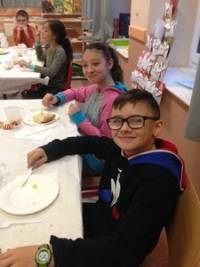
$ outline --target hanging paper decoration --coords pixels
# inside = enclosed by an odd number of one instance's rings
[[[147,90],[153,94],[158,103],[160,103],[163,91],[165,88],[163,81],[164,75],[167,69],[168,63],[168,56],[171,48],[174,41],[174,33],[177,23],[174,17],[176,13],[174,10],[174,5],[170,2],[166,2],[163,17],[162,19],[158,18],[155,25],[154,33],[147,36],[146,48],[142,53],[138,60],[137,67],[132,73],[132,78],[131,76],[132,84],[132,88],[134,89],[138,88]],[[173,1],[177,3],[179,1]]]

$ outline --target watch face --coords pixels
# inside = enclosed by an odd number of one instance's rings
[[[49,253],[46,251],[41,251],[38,256],[40,262],[43,263],[47,263],[48,262],[50,257],[49,258]]]
[[[51,260],[52,254],[49,248],[50,247],[45,247],[43,244],[42,247],[39,248],[36,254],[36,255],[35,259],[38,266],[48,266],[48,264],[49,264]]]

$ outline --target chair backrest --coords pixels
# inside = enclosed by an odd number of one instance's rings
[[[71,84],[73,73],[73,69],[71,64],[70,64],[67,71],[67,76],[66,85],[64,90],[70,88],[71,88]]]
[[[67,36],[70,38],[76,38],[80,35],[79,34],[76,30],[76,29],[66,27]]]
[[[169,257],[170,267],[200,267],[200,201],[192,183],[188,178],[187,188],[179,198],[178,203],[173,220],[167,230],[168,247],[169,251]]]

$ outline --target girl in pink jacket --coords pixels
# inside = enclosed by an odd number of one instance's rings
[[[59,105],[72,100],[76,100],[76,103],[71,103],[69,107],[68,113],[72,121],[77,124],[78,127],[81,134],[86,135],[94,135],[111,137],[110,131],[105,120],[111,115],[112,104],[115,98],[120,94],[128,90],[123,84],[123,79],[122,70],[119,64],[118,59],[113,49],[107,45],[102,43],[92,43],[86,47],[83,56],[83,71],[84,75],[90,83],[91,85],[85,87],[73,88],[68,89],[55,95],[49,94],[45,95],[42,101],[43,105],[48,107],[52,105]]]

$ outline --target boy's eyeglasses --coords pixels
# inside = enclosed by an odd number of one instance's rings
[[[138,129],[144,127],[145,121],[148,119],[154,120],[158,120],[160,118],[156,117],[144,116],[138,115],[134,115],[126,118],[116,117],[112,117],[107,119],[107,123],[110,129],[114,130],[118,130],[121,129],[125,121],[128,124],[129,128],[134,129]]]

